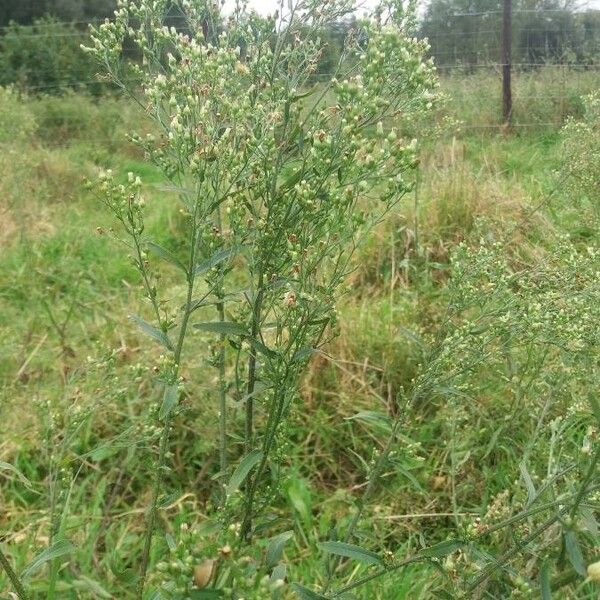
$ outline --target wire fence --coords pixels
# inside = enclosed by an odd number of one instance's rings
[[[440,74],[444,88],[457,105],[471,105],[470,115],[461,125],[462,130],[485,132],[506,127],[501,118],[501,72],[505,64],[499,60],[502,50],[498,43],[502,34],[499,21],[492,28],[485,18],[500,15],[501,10],[451,14],[450,21],[474,21],[477,25],[471,32],[457,28],[452,31],[439,31],[429,37],[433,57]],[[599,46],[597,54],[583,58],[573,55],[555,56],[549,53],[548,42],[513,44],[513,52],[518,58],[510,65],[515,76],[514,101],[514,119],[511,126],[519,131],[536,128],[555,128],[561,125],[565,118],[581,110],[581,97],[600,86],[600,17],[596,27],[590,26],[585,32],[589,47]],[[118,94],[113,83],[90,73],[89,77],[68,78],[29,84],[26,77],[16,83],[25,91],[32,94],[56,93],[71,89],[112,87],[111,93]],[[90,21],[76,21],[70,24],[79,31],[55,31],[56,23],[39,22],[32,25],[20,26],[18,35],[26,38],[86,38],[88,25],[102,23],[104,19]],[[528,10],[524,9],[514,13],[530,16],[564,15],[565,10]],[[555,31],[558,36],[573,36],[582,32],[582,27],[575,27],[571,24]],[[532,23],[524,30],[531,34],[548,35],[548,26]],[[313,78],[317,81],[326,81],[332,77],[332,73],[320,73]],[[142,82],[138,79],[128,79],[124,82],[134,86]],[[2,26],[0,36],[12,30],[12,26]],[[523,56],[531,57],[540,56],[541,60],[523,60]],[[62,115],[59,122],[69,123],[69,117]],[[176,22],[182,16],[174,15],[169,20]],[[483,79],[487,79],[485,89],[481,88]],[[46,122],[51,123],[53,118],[47,117]],[[437,43],[444,39],[443,46]],[[462,94],[457,92],[462,87]]]

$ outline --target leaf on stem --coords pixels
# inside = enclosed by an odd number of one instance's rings
[[[383,562],[379,555],[374,552],[349,543],[334,541],[320,543],[319,545],[322,549],[329,553],[353,559],[366,564],[373,565],[382,565]]]
[[[306,360],[311,357],[314,353],[319,351],[315,348],[307,346],[299,349],[300,350],[296,351],[292,358],[292,362],[297,363]]]
[[[586,578],[587,572],[586,567],[582,552],[573,531],[567,531],[564,536],[565,542],[565,548],[569,561],[578,574],[579,574]]]
[[[552,593],[550,571],[550,565],[549,561],[545,561],[542,566],[540,570],[539,579],[540,577],[541,599],[544,600],[552,600]]]
[[[220,334],[225,336],[229,336],[233,335],[238,336],[243,336],[248,334],[246,328],[242,325],[238,323],[225,321],[215,321],[211,322],[206,322],[194,324],[195,328],[205,331]]]
[[[198,275],[205,273],[216,266],[238,254],[244,249],[244,245],[236,245],[229,248],[223,249],[218,251],[206,260],[198,264],[195,269],[195,274]]]
[[[250,472],[263,458],[263,453],[261,450],[255,449],[245,456],[235,470],[227,486],[227,495],[231,495],[235,493],[248,476]]]
[[[217,600],[224,597],[222,590],[212,589],[204,589],[202,590],[193,590],[187,595],[181,597],[181,600],[188,598],[192,600]]]
[[[427,558],[440,558],[448,555],[458,550],[467,545],[467,541],[462,539],[457,539],[455,540],[450,540],[444,541],[424,549],[419,552],[419,556]]]
[[[178,402],[179,392],[177,384],[170,384],[165,387],[162,404],[158,415],[160,420],[164,420],[170,413],[177,403]]]
[[[291,588],[301,600],[329,600],[326,596],[315,592],[301,585],[296,583],[292,583]]]
[[[346,418],[346,420],[357,420],[364,423],[381,429],[387,432],[391,432],[392,428],[391,418],[381,412],[365,410]]]
[[[184,272],[187,277],[188,273],[186,266],[176,257],[169,251],[158,244],[151,242],[146,242],[147,247],[152,253],[173,265]]]
[[[156,341],[169,350],[173,351],[174,349],[172,344],[166,333],[160,329],[152,325],[140,317],[135,315],[131,315],[130,318],[141,330],[144,333]]]
[[[11,464],[0,460],[0,471],[5,470],[13,473],[18,479],[21,483],[31,490],[32,488],[32,484],[22,472]]]
[[[67,539],[62,538],[57,540],[49,547],[36,556],[24,570],[21,575],[22,579],[27,579],[36,573],[45,563],[66,555],[70,554],[75,548],[74,544]]]
[[[266,551],[266,562],[267,568],[273,568],[278,563],[282,556],[284,547],[285,545],[294,535],[293,531],[289,530],[272,537]]]

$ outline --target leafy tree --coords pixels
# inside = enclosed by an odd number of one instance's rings
[[[572,3],[555,0],[519,0],[513,3],[513,62],[532,64],[541,64],[549,62],[589,62],[599,53],[600,25],[599,11],[578,12]],[[439,66],[461,64],[468,68],[484,63],[499,62],[501,53],[502,3],[498,0],[432,0],[426,9],[421,25],[420,34],[430,40],[432,54]]]
[[[27,25],[32,24],[35,20],[48,15],[53,16],[62,21],[87,21],[111,16],[116,6],[115,0],[4,0],[0,5],[0,27],[7,27],[12,20],[16,23]]]
[[[43,93],[59,93],[68,88],[83,87],[98,94],[106,85],[96,80],[95,75],[97,69],[90,57],[81,51],[80,44],[90,39],[87,34],[74,26],[62,23],[53,18],[49,17],[35,20],[32,26],[11,24],[0,39],[0,85],[15,84]]]

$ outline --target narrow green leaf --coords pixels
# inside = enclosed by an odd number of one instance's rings
[[[272,358],[276,356],[276,352],[270,349],[264,344],[258,340],[252,339],[248,339],[249,343],[254,347],[256,351],[264,355],[268,358]]]
[[[59,539],[54,544],[37,555],[24,570],[21,575],[22,579],[27,579],[33,575],[47,562],[71,553],[76,547],[67,539]]]
[[[24,485],[31,490],[32,486],[31,482],[24,476],[22,472],[11,464],[0,460],[0,470],[5,470],[10,472],[14,474],[23,485]]]
[[[580,506],[579,509],[584,527],[594,536],[598,536],[599,532],[599,528],[598,523],[594,515],[594,511],[586,506]]]
[[[174,552],[177,546],[177,543],[173,535],[169,533],[168,532],[165,536],[165,540],[169,549]]]
[[[346,420],[356,420],[381,429],[387,432],[391,432],[392,426],[391,419],[385,414],[375,411],[369,411],[365,410],[346,418]]]
[[[239,323],[224,321],[216,321],[212,322],[208,322],[198,323],[193,326],[198,329],[227,336],[232,335],[240,336],[247,335],[247,331],[245,327]]]
[[[263,459],[263,452],[257,449],[252,451],[247,455],[244,458],[236,468],[231,478],[227,487],[227,494],[230,495],[234,493],[239,488],[255,465]]]
[[[284,546],[294,535],[293,531],[286,531],[275,536],[271,539],[266,551],[266,562],[267,568],[271,568],[275,567],[282,557]]]
[[[130,318],[145,334],[152,338],[166,348],[172,351],[174,349],[172,344],[166,333],[142,319],[142,318],[135,315],[131,315]]]
[[[408,480],[413,485],[415,489],[425,494],[425,491],[416,477],[406,468],[399,464],[395,464],[394,466],[397,471]]]
[[[564,536],[565,540],[565,547],[569,561],[577,573],[585,577],[587,576],[586,567],[582,552],[573,531],[567,531]]]
[[[413,331],[403,327],[398,327],[398,330],[401,335],[414,343],[421,349],[426,349],[426,344],[423,340],[418,334]]]
[[[285,564],[277,564],[273,569],[270,579],[271,581],[275,581],[279,579],[284,580],[285,580],[286,575],[287,571],[287,568]]]
[[[326,596],[315,592],[301,585],[296,583],[292,583],[291,588],[301,600],[329,600]]]
[[[313,87],[304,92],[296,94],[290,101],[290,104],[294,103],[300,100],[308,97],[314,93],[318,89],[318,85],[314,85]]]
[[[133,568],[127,568],[122,571],[118,571],[116,572],[113,570],[114,575],[119,581],[125,585],[131,586],[135,584],[138,580],[139,576]]]
[[[296,363],[297,362],[301,362],[311,357],[318,350],[312,347],[303,347],[298,350],[292,357],[292,362]]]
[[[244,245],[238,245],[218,251],[209,258],[196,266],[195,271],[196,275],[200,275],[208,271],[223,262],[240,253],[244,249]]]
[[[303,169],[299,169],[290,175],[281,185],[279,189],[280,193],[284,191],[288,190],[292,188],[301,180],[304,173]]]
[[[545,561],[542,565],[539,576],[540,578],[540,582],[541,600],[552,600],[551,578],[550,573],[550,565],[549,561]]]
[[[457,539],[455,540],[448,540],[434,545],[424,549],[419,552],[420,557],[433,558],[439,558],[450,554],[458,550],[466,545],[468,541]]]
[[[108,445],[100,446],[89,452],[87,455],[91,460],[95,462],[99,462],[105,459],[118,453],[122,448],[116,445],[112,445]]]
[[[96,581],[84,575],[80,575],[79,578],[73,581],[73,587],[80,590],[91,593],[91,597],[111,600],[114,596],[111,594]]]
[[[194,600],[217,600],[224,597],[222,590],[212,589],[202,589],[198,590],[193,590],[187,595],[181,597],[181,600],[185,600],[189,599]]]
[[[367,550],[355,545],[343,542],[333,541],[320,543],[319,545],[322,549],[329,553],[353,559],[366,564],[373,565],[382,565],[382,559],[374,552]]]
[[[307,482],[303,479],[299,477],[295,477],[289,481],[285,487],[286,492],[290,502],[303,521],[305,526],[309,526],[312,520],[312,501],[310,488]]]
[[[153,242],[147,242],[146,244],[148,248],[152,253],[181,270],[187,275],[187,269],[185,265],[176,257],[170,252],[161,246]]]
[[[285,581],[287,570],[286,564],[278,564],[273,570],[270,577],[270,581],[274,583],[278,581]],[[273,586],[271,593],[271,600],[281,600],[284,592],[285,586],[277,587]]]
[[[213,296],[209,298],[205,297],[193,301],[190,308],[190,313],[200,308],[210,306],[214,306],[220,304],[225,304],[228,302],[240,302],[242,299],[242,293],[240,292],[234,293],[226,294],[220,299],[216,298]],[[185,306],[181,308],[185,310]]]
[[[528,497],[527,501],[526,506],[530,505],[535,499],[537,494],[535,488],[533,481],[526,467],[525,463],[521,462],[519,465],[521,476],[525,484],[528,493]]]
[[[171,411],[178,402],[179,392],[177,384],[166,385],[165,387],[162,404],[158,415],[160,420],[164,420],[170,413]]]

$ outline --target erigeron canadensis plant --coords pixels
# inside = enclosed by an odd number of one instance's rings
[[[111,172],[102,172],[96,189],[122,226],[124,236],[142,280],[149,308],[147,315],[134,318],[142,330],[163,346],[164,359],[157,371],[165,392],[155,415],[161,427],[138,584],[138,598],[144,594],[165,470],[168,466],[171,430],[183,388],[182,368],[188,355],[205,354],[219,377],[212,396],[219,412],[218,440],[219,468],[212,497],[223,527],[237,548],[250,544],[264,510],[274,502],[282,462],[278,453],[287,417],[298,399],[298,382],[312,354],[336,331],[335,300],[351,268],[353,251],[374,224],[381,220],[411,190],[417,142],[402,139],[391,125],[395,119],[415,118],[432,109],[437,83],[432,63],[423,59],[428,45],[409,36],[414,20],[414,6],[386,0],[349,35],[333,77],[323,84],[311,84],[324,46],[319,34],[328,24],[354,12],[351,0],[298,0],[282,4],[277,14],[263,19],[239,2],[228,17],[212,2],[184,0],[179,4],[187,22],[178,29],[163,26],[167,0],[119,1],[114,20],[92,30],[93,47],[86,49],[157,124],[159,136],[132,137],[170,182],[186,220],[176,255],[146,237],[143,183],[133,172],[124,183]],[[188,594],[193,586],[193,567],[187,557],[173,561],[179,575],[161,587],[164,594]],[[253,577],[234,578],[235,569],[220,569],[218,560],[210,584],[239,594]],[[128,87],[122,51],[126,38],[137,46],[143,60],[132,68],[140,82],[140,90]],[[181,298],[172,299],[172,290],[161,289],[161,271],[174,267],[186,289]],[[237,442],[240,426],[234,406],[243,407],[242,443]],[[158,569],[163,574],[173,570],[167,563]]]
[[[467,461],[476,466],[492,453],[508,451],[501,440],[509,436],[521,452],[515,456],[513,482],[486,480],[486,489],[505,485],[489,502],[485,515],[470,522],[456,516],[457,527],[463,531],[460,555],[449,556],[443,563],[449,578],[444,588],[468,598],[489,594],[495,597],[532,597],[537,587],[545,598],[570,586],[581,592],[593,592],[585,567],[596,559],[597,525],[594,515],[599,491],[597,477],[600,449],[596,438],[600,423],[600,405],[592,390],[598,378],[600,295],[598,284],[600,256],[597,244],[580,246],[568,238],[559,238],[538,264],[526,264],[507,253],[504,242],[483,239],[477,246],[460,245],[453,254],[449,289],[452,296],[444,325],[413,387],[414,400],[442,403],[447,414],[448,476],[451,481],[452,510],[458,515],[460,506],[480,504],[481,500],[475,491],[459,492],[461,471]],[[488,393],[495,405],[485,403]],[[477,438],[479,424],[486,424]]]
[[[580,121],[570,117],[563,129],[565,160],[565,170],[568,175],[567,188],[570,194],[570,198],[574,199],[577,206],[581,206],[581,201],[586,201],[588,218],[594,219],[597,223],[600,201],[600,94],[596,92],[584,98],[585,115]]]

